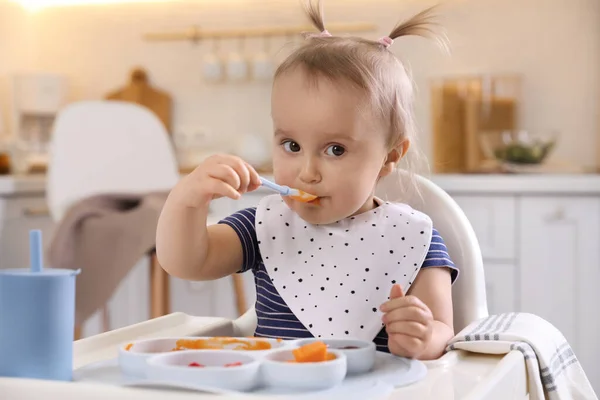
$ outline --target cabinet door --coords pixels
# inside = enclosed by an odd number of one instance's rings
[[[521,234],[520,259],[521,293],[522,311],[537,314],[557,327],[570,343],[597,391],[600,389],[600,367],[597,361],[600,356],[600,349],[598,337],[600,330],[600,321],[598,317],[598,306],[600,299],[600,199],[588,197],[568,197],[541,198],[527,197],[520,200],[520,230]]]
[[[51,240],[55,225],[50,216],[46,206],[45,198],[42,196],[15,198],[4,198],[0,199],[0,268],[4,269],[11,268],[27,268],[29,265],[29,231],[33,229],[41,229],[43,236],[43,242],[44,248],[47,248]]]
[[[486,293],[488,305],[488,311],[490,315],[499,314],[507,312],[513,312],[519,309],[517,296],[518,294],[518,280],[516,274],[516,267],[512,264],[508,264],[488,262],[484,262],[484,269],[486,285]]]
[[[461,208],[469,220],[476,234],[484,259],[510,261],[514,260],[516,255],[515,249],[516,245],[515,234],[516,229],[515,224],[516,217],[515,208],[515,197],[510,196],[492,196],[452,195],[453,198]]]
[[[122,280],[110,299],[107,304],[108,318],[108,330],[112,330],[120,328],[144,321],[150,319],[150,302],[149,298],[150,274],[150,261],[149,257],[143,257],[132,269],[128,275]],[[87,337],[99,334],[104,332],[104,315],[101,308],[87,320],[83,325],[82,337]]]
[[[209,281],[195,282],[187,281],[171,277],[170,281],[171,303],[171,312],[183,312],[191,315],[220,317],[234,319],[238,317],[232,278],[228,276],[217,280]],[[255,299],[255,295],[254,278],[251,272],[242,273],[244,285],[246,302],[248,306],[253,306]]]

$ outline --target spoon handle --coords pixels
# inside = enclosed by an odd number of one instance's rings
[[[290,194],[291,190],[290,188],[286,186],[282,186],[268,180],[262,177],[260,177],[260,178],[262,185],[273,190],[278,192],[282,195],[286,196]]]

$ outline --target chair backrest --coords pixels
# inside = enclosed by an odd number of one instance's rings
[[[390,201],[398,201],[408,204],[415,209],[427,214],[432,220],[434,226],[444,240],[451,258],[460,271],[459,276],[453,286],[454,329],[458,332],[475,320],[488,316],[487,300],[482,255],[475,233],[469,221],[460,207],[445,191],[431,181],[419,175],[414,176],[417,190],[405,190],[404,186],[412,184],[407,173],[399,170],[396,174],[392,174],[381,181],[376,192],[377,196]]]
[[[404,190],[404,186],[410,183],[408,174],[400,170],[382,180],[377,187],[376,195],[383,199],[391,201],[400,201],[430,216],[434,226],[440,233],[444,240],[451,258],[460,271],[459,277],[453,286],[454,330],[458,332],[475,320],[488,316],[485,281],[482,257],[478,241],[470,223],[458,204],[443,190],[431,181],[419,175],[415,175],[416,190]],[[233,322],[237,334],[253,335],[256,324],[256,314],[253,306],[243,315]]]
[[[136,104],[117,101],[84,101],[69,105],[60,112],[54,125],[50,147],[50,156],[47,183],[47,199],[50,212],[54,220],[60,220],[71,205],[89,196],[105,193],[141,193],[155,191],[170,190],[179,180],[178,166],[172,144],[164,127],[160,121],[150,110]]]

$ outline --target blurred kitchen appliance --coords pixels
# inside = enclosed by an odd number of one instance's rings
[[[485,169],[486,165],[495,161],[486,156],[482,148],[482,135],[516,129],[519,125],[519,106],[521,98],[521,77],[514,75],[478,75],[480,76],[446,77],[435,79],[432,83],[432,100],[431,105],[432,119],[434,172],[439,173],[459,173],[480,172]]]
[[[59,111],[67,103],[67,79],[64,75],[45,73],[30,73],[13,75],[11,82],[12,90],[12,139],[18,146],[28,149],[25,153],[27,167],[28,171],[45,171],[47,166],[48,150],[53,123]]]

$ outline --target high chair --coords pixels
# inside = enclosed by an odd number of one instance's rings
[[[430,216],[434,226],[440,233],[444,240],[451,258],[460,271],[459,276],[452,288],[455,332],[459,332],[471,322],[488,316],[485,281],[482,257],[479,245],[472,226],[459,206],[445,191],[431,181],[419,175],[415,175],[416,190],[402,190],[409,184],[409,176],[405,171],[399,171],[382,180],[378,185],[376,195],[384,200],[393,201],[400,201]],[[236,335],[241,336],[253,336],[257,321],[254,305],[240,317],[233,321]]]
[[[83,101],[71,105],[62,110],[55,124],[52,138],[47,181],[47,201],[51,216],[56,221],[60,221],[72,205],[86,197],[106,193],[144,193],[170,190],[179,180],[178,166],[170,140],[161,122],[149,110],[134,104],[115,101]],[[168,313],[168,277],[158,263],[153,252],[151,256],[151,317],[157,317]],[[103,309],[104,328],[108,329],[107,312]]]

